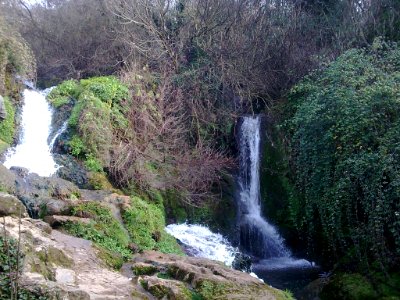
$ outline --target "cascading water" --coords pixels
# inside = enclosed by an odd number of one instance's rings
[[[207,258],[223,262],[228,266],[231,266],[234,260],[236,255],[239,251],[229,243],[227,239],[220,234],[211,232],[207,227],[200,225],[189,224],[183,223],[185,224],[171,224],[166,227],[166,231],[180,241],[186,248],[186,252],[191,256]]]
[[[261,120],[260,116],[243,117],[239,132],[240,150],[240,173],[238,177],[239,192],[240,204],[239,202],[240,214],[240,240],[241,246],[251,254],[261,258],[282,257],[288,257],[292,254],[284,245],[284,241],[275,228],[264,219],[261,214],[260,191],[259,168],[260,170],[260,147],[261,139],[260,132]]]
[[[260,176],[259,171],[260,167],[261,131],[261,116],[243,116],[239,132],[240,152],[240,173],[238,177],[239,195],[239,216],[240,238],[241,248],[258,258],[262,258],[262,265],[266,268],[273,270],[285,268],[313,267],[313,264],[303,259],[298,259],[292,258],[290,250],[285,247],[283,238],[280,236],[275,227],[268,223],[261,214],[260,183]]]
[[[16,147],[9,150],[6,155],[6,159],[4,165],[8,168],[15,166],[27,168],[30,172],[34,172],[41,176],[50,176],[56,172],[58,167],[53,158],[48,140],[51,126],[52,116],[52,110],[46,99],[47,94],[50,92],[50,88],[41,92],[29,89],[25,89],[23,93],[24,103],[22,110],[22,134],[20,142]]]

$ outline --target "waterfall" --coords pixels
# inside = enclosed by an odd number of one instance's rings
[[[279,234],[276,229],[263,218],[261,214],[260,183],[259,177],[260,161],[261,137],[260,133],[261,121],[260,116],[247,116],[242,118],[239,134],[240,160],[240,173],[238,177],[239,195],[239,205],[240,213],[239,217],[240,235],[240,242],[242,247],[251,254],[261,258],[290,257],[291,253],[285,246],[283,239]]]
[[[53,158],[48,140],[50,132],[52,117],[52,110],[46,99],[47,94],[50,92],[50,88],[41,92],[29,89],[25,89],[23,93],[24,104],[22,110],[22,133],[20,143],[15,147],[9,150],[6,154],[6,158],[4,165],[8,168],[15,166],[27,168],[30,172],[34,172],[41,176],[50,176],[56,172],[58,167]]]

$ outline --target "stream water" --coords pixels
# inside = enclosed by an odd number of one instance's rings
[[[37,173],[38,175],[47,177],[52,175],[57,171],[58,167],[51,153],[51,143],[48,141],[51,128],[52,118],[53,111],[45,98],[51,89],[39,91],[32,89],[24,89],[23,94],[24,104],[22,108],[21,137],[18,145],[10,149],[6,154],[6,158],[3,164],[8,168],[14,166],[23,167],[29,170],[29,172]],[[55,140],[56,136],[52,139]]]

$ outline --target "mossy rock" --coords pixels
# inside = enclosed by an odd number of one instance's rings
[[[43,249],[36,253],[36,254],[39,259],[47,264],[53,264],[57,266],[61,266],[67,268],[72,268],[73,266],[73,260],[69,257],[60,249],[49,246],[48,248]]]
[[[114,190],[114,188],[108,179],[105,173],[101,172],[89,172],[88,175],[89,184],[91,185],[93,189],[98,190],[110,190],[110,191]]]
[[[133,264],[132,269],[135,275],[151,275],[155,274],[158,270],[155,266],[151,264],[142,263],[138,263],[134,265]]]
[[[319,297],[323,300],[335,299],[352,300],[370,300],[377,299],[378,296],[377,293],[370,282],[365,277],[360,274],[336,274],[330,281],[323,289]]]

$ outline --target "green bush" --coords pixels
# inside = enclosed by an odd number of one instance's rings
[[[349,249],[353,249],[353,261],[367,262],[377,259],[384,265],[390,264],[400,253],[400,148],[400,66],[399,62],[400,48],[377,40],[371,50],[349,50],[323,71],[314,74],[293,88],[290,97],[295,113],[287,124],[291,131],[291,151],[296,177],[296,185],[300,196],[291,198],[290,208],[293,219],[300,230],[309,232],[310,241],[320,242],[328,253],[344,254]]]
[[[7,97],[4,97],[4,103],[7,114],[6,119],[0,122],[0,140],[12,145],[15,131],[14,116],[15,118],[15,110],[12,103],[11,102]]]

